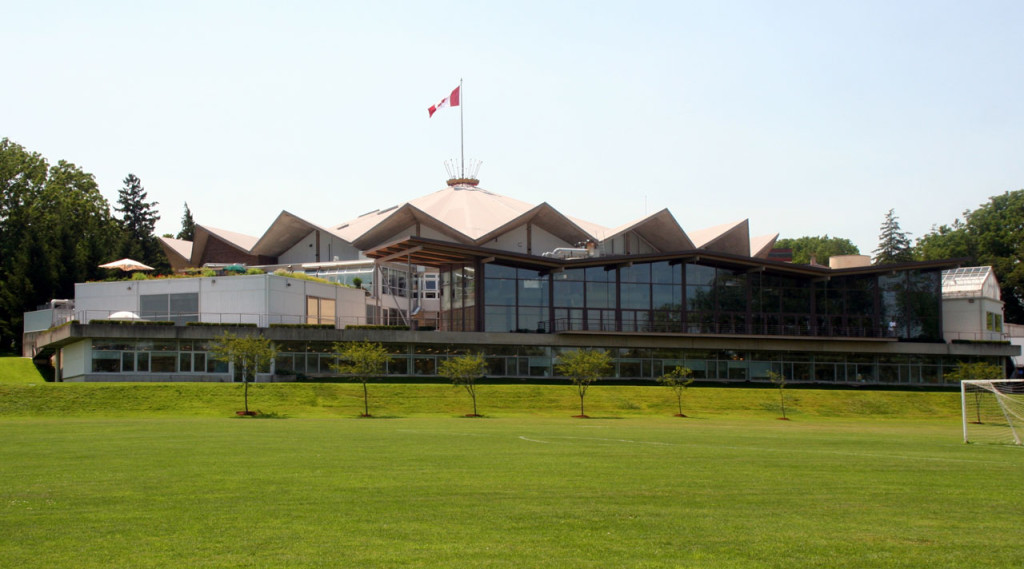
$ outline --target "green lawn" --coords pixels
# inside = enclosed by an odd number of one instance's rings
[[[246,419],[233,417],[242,404],[240,384],[57,384],[14,378],[0,383],[0,567],[430,567],[484,567],[921,568],[999,568],[1024,566],[1024,548],[1017,543],[1024,502],[1015,482],[1024,468],[1024,448],[961,444],[959,393],[786,389],[790,421],[779,421],[778,390],[750,388],[690,388],[682,404],[689,418],[676,418],[673,393],[665,387],[595,384],[586,397],[589,420],[572,419],[579,402],[571,385],[484,385],[479,388],[481,420],[461,417],[472,409],[466,392],[450,385],[370,384],[372,419],[359,419],[363,392],[359,384],[259,384],[251,386],[250,405],[278,418]]]
[[[821,417],[785,422],[762,416],[710,416],[688,419],[649,415],[587,420],[521,415],[487,419],[429,416],[382,419],[331,418],[247,419],[200,417],[0,418],[0,567],[701,567],[1000,568],[1024,566],[1024,550],[1016,540],[1024,510],[1024,494],[1014,488],[1024,465],[1022,448],[961,444],[955,419],[884,420]]]

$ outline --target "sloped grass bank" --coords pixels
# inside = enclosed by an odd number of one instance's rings
[[[0,357],[0,385],[7,384],[26,384],[41,383],[53,379],[45,375],[35,366],[30,358],[16,357]]]
[[[34,384],[0,384],[0,416],[75,417],[188,416],[229,416],[242,407],[242,385],[205,383],[38,383]],[[959,419],[959,393],[943,392],[858,391],[799,389],[786,389],[787,413],[794,421],[806,417],[845,417]],[[250,384],[250,408],[286,417],[354,417],[362,412],[362,386],[350,383]],[[444,384],[369,384],[371,414],[379,417],[460,416],[472,411],[471,401],[463,389]],[[566,385],[483,385],[478,388],[478,407],[485,416],[529,415],[561,417],[578,413],[579,401],[573,386]],[[691,417],[740,416],[774,418],[780,415],[778,389],[714,387],[688,389],[683,400],[683,412]],[[659,416],[675,414],[676,402],[672,391],[665,387],[597,384],[589,389],[585,401],[587,414],[593,417]]]

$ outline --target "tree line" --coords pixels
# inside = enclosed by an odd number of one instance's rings
[[[94,176],[75,164],[62,160],[53,165],[43,156],[3,137],[0,141],[0,312],[0,353],[20,353],[24,312],[33,310],[53,299],[74,298],[74,283],[109,278],[110,272],[97,266],[124,257],[130,257],[166,273],[170,268],[154,234],[155,224],[160,218],[155,201],[150,202],[140,179],[132,173],[126,177],[116,204],[112,207],[101,193]]]
[[[894,264],[906,262],[952,259],[962,259],[965,266],[991,266],[1000,284],[1006,321],[1024,323],[1024,241],[1024,190],[1016,190],[992,197],[974,210],[967,210],[950,224],[936,225],[926,234],[912,242],[909,233],[902,230],[894,208],[887,211],[880,226],[879,243],[872,260],[877,264]],[[818,263],[827,265],[829,257],[836,255],[860,254],[859,250],[849,239],[825,236],[777,239],[775,247],[792,249],[794,263],[809,263],[813,254]]]

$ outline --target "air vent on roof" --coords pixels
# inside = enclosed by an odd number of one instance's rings
[[[379,214],[382,214],[397,208],[397,205],[394,205],[379,211]]]
[[[380,210],[374,209],[376,210],[372,210],[361,215],[358,217],[362,217],[373,214],[379,211]]]
[[[342,225],[337,227],[336,229],[339,230],[343,229],[349,226],[349,225],[350,224],[346,223]]]

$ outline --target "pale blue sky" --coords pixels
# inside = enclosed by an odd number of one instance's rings
[[[157,232],[177,233],[185,200],[200,223],[259,236],[283,209],[325,226],[439,190],[447,177],[442,162],[459,155],[459,109],[444,109],[428,120],[427,109],[464,79],[466,157],[482,160],[481,187],[532,203],[547,202],[562,212],[612,227],[667,207],[688,231],[749,217],[753,234],[848,236],[867,254],[876,247],[879,224],[892,207],[914,238],[1003,192],[1024,188],[1024,1],[992,1],[444,2],[11,2],[0,0],[0,37],[4,37],[5,85],[0,91],[0,133],[54,161],[66,158],[93,173],[112,203],[127,172],[138,174],[163,216]]]

